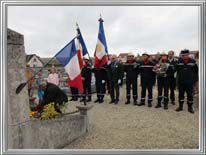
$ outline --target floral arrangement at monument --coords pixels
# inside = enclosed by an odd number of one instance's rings
[[[42,111],[41,114],[38,110],[36,111],[30,111],[29,116],[31,118],[37,118],[42,120],[46,120],[60,117],[63,116],[60,113],[56,112],[54,107],[54,103],[50,103],[50,104],[44,106]],[[65,113],[67,108],[68,103],[64,103],[64,104],[60,106],[60,110],[61,108],[62,113]]]
[[[62,115],[60,113],[56,112],[54,107],[54,103],[50,103],[50,104],[44,106],[43,111],[41,114],[41,115],[40,119],[43,120],[51,119],[54,118],[59,117]]]

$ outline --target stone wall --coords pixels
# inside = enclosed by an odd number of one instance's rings
[[[22,90],[20,94],[17,95],[15,92],[16,89],[19,84],[26,81],[25,71],[26,69],[26,56],[24,46],[24,39],[23,35],[9,29],[7,31],[7,67],[8,73],[7,75],[8,101],[8,148],[23,148],[27,145],[31,145],[29,143],[29,136],[26,132],[21,134],[20,129],[19,123],[26,121],[29,119],[29,101],[27,89],[28,88],[27,86]],[[26,137],[23,141],[22,137]]]
[[[33,144],[27,149],[61,149],[63,148],[71,142],[85,134],[87,130],[87,116],[85,115],[81,115],[78,114],[74,115],[70,115],[50,120],[35,120],[22,125],[21,129],[23,129],[20,131],[24,132],[26,131],[28,126],[31,126],[30,135],[31,133]]]
[[[23,35],[9,29],[7,31],[7,66],[8,74],[7,72],[8,103],[6,104],[8,111],[8,131],[8,149],[49,149],[62,148],[70,143],[70,142],[86,133],[87,129],[87,115],[78,114],[74,115],[67,115],[63,117],[56,119],[41,121],[43,120],[30,120],[29,115],[29,106],[28,89],[28,85],[17,95],[15,91],[18,85],[23,82],[27,82],[26,75],[26,56],[24,46],[24,39]]]

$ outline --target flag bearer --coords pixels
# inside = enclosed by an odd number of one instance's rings
[[[106,84],[108,81],[108,75],[107,77],[108,73],[107,75],[106,65],[100,67],[96,66],[97,67],[93,68],[92,72],[93,71],[95,75],[95,83],[97,96],[97,100],[94,101],[95,103],[100,102],[98,103],[103,103],[104,101],[104,95],[106,92]]]
[[[146,89],[148,90],[148,107],[152,107],[152,95],[153,97],[152,91],[154,83],[154,77],[155,75],[153,71],[153,68],[155,64],[151,61],[149,59],[149,55],[147,53],[143,53],[142,55],[142,59],[143,61],[141,62],[139,71],[141,76],[141,88],[142,86],[141,95],[141,100],[140,104],[137,104],[140,106],[145,105]]]
[[[90,102],[91,100],[91,83],[92,75],[92,71],[90,63],[90,60],[87,58],[83,58],[85,66],[84,64],[84,68],[83,66],[81,73],[82,74],[83,84],[84,91],[83,93],[83,97],[80,101],[80,102],[87,101],[85,102]],[[86,97],[88,97],[88,98],[86,101]]]
[[[127,102],[126,100],[125,104],[130,104],[131,93],[130,95],[130,93],[132,87],[132,92],[134,103],[134,105],[137,105],[137,97],[138,99],[137,92],[137,81],[139,66],[139,64],[135,61],[134,56],[132,53],[129,53],[127,58],[127,62],[124,65],[124,71],[126,74],[126,90]]]
[[[184,96],[185,91],[187,94],[187,100],[188,108],[188,112],[193,113],[194,113],[193,106],[192,108],[193,102],[193,87],[194,75],[196,71],[197,73],[198,67],[194,59],[189,58],[189,50],[185,49],[186,50],[182,50],[180,54],[181,57],[178,62],[177,67],[177,76],[178,80],[177,80],[179,92],[179,107],[175,110],[178,112],[183,110]]]
[[[170,96],[171,104],[173,104],[174,106],[175,102],[175,95],[174,91],[176,86],[176,79],[175,75],[176,71],[177,61],[174,57],[174,50],[173,52],[172,50],[168,52],[168,58],[167,63],[168,61],[169,65],[167,73],[169,86]]]
[[[118,63],[117,57],[116,55],[112,55],[111,59],[111,63],[107,66],[109,76],[109,80],[110,84],[109,83],[110,88],[110,92],[111,100],[110,104],[113,103],[118,104],[119,100],[119,88],[121,84],[122,86],[123,71],[123,67],[121,63],[119,61]]]
[[[164,109],[168,109],[168,77],[167,73],[169,64],[167,61],[167,55],[166,53],[162,53],[161,56],[160,60],[155,66],[153,70],[155,73],[156,71],[157,79],[158,95],[157,100],[158,102],[156,106],[154,107],[157,108],[161,107],[161,103],[163,98],[164,108]],[[162,91],[164,91],[164,96],[161,95],[163,95]]]

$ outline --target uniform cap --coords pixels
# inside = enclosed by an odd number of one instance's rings
[[[165,52],[163,52],[159,55],[163,56],[167,56],[168,54]]]
[[[185,50],[181,50],[180,55],[188,55],[190,53],[188,49],[183,49]]]
[[[127,56],[134,56],[132,52],[131,52],[127,54],[129,55]]]
[[[149,56],[150,55],[146,52],[145,51],[142,55],[142,56],[145,55]]]

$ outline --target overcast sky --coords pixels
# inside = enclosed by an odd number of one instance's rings
[[[98,30],[99,24],[98,19],[101,12],[104,21],[104,26],[109,54],[115,53],[117,54],[127,52],[133,52],[133,54],[141,53],[145,52],[152,53],[160,52],[164,50],[167,51],[171,49],[178,53],[182,49],[187,48],[191,50],[198,50],[198,6],[119,6],[8,6],[8,27],[24,35],[26,54],[36,54],[42,57],[51,57],[53,56],[76,35],[76,27],[75,23],[78,22],[81,31],[90,55],[93,56],[97,40]]]

